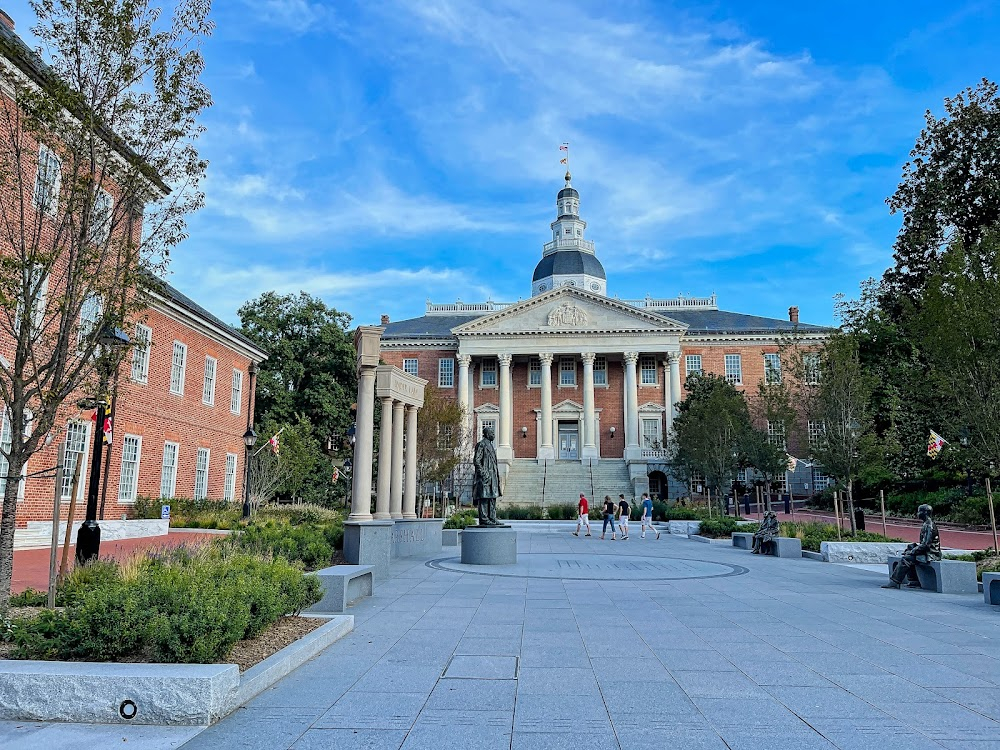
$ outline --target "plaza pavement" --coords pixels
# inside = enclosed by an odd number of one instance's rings
[[[500,575],[464,572],[451,550],[430,566],[423,559],[393,563],[393,577],[350,611],[356,618],[355,631],[220,723],[190,738],[183,750],[310,748],[545,748],[700,749],[1000,750],[1000,608],[983,605],[982,597],[879,589],[885,575],[840,565],[753,556],[742,550],[663,535],[615,542],[572,537],[564,523],[519,524],[519,566]],[[91,745],[150,750],[178,746],[197,729],[106,728],[116,741]],[[55,731],[69,738],[74,728],[48,724],[20,734],[0,724],[0,746],[58,748]]]

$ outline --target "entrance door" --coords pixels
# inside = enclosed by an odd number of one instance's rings
[[[559,459],[566,460],[576,460],[578,457],[578,424],[574,422],[572,423],[560,423],[558,428],[559,444]]]

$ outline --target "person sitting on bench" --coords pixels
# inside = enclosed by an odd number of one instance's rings
[[[940,561],[942,557],[938,530],[932,519],[933,510],[931,505],[923,504],[918,507],[917,515],[922,522],[919,542],[915,544],[909,544],[903,553],[900,561],[894,567],[889,580],[882,588],[894,588],[898,589],[905,580],[909,588],[920,588],[919,580],[917,576],[916,567],[920,562],[924,564],[934,561]]]
[[[774,554],[775,540],[780,536],[780,530],[778,521],[776,515],[773,511],[766,511],[758,529],[754,534],[752,552],[754,554]]]

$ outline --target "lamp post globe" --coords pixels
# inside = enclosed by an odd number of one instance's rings
[[[258,436],[250,424],[242,437],[245,447],[245,460],[244,495],[242,510],[242,518],[247,521],[251,515],[249,477],[249,466],[250,452],[254,445]]]

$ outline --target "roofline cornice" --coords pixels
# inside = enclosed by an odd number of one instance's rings
[[[214,323],[198,315],[176,302],[154,291],[149,291],[149,307],[160,312],[221,343],[251,360],[258,363],[267,359],[267,352],[242,341],[231,332],[221,328]]]

